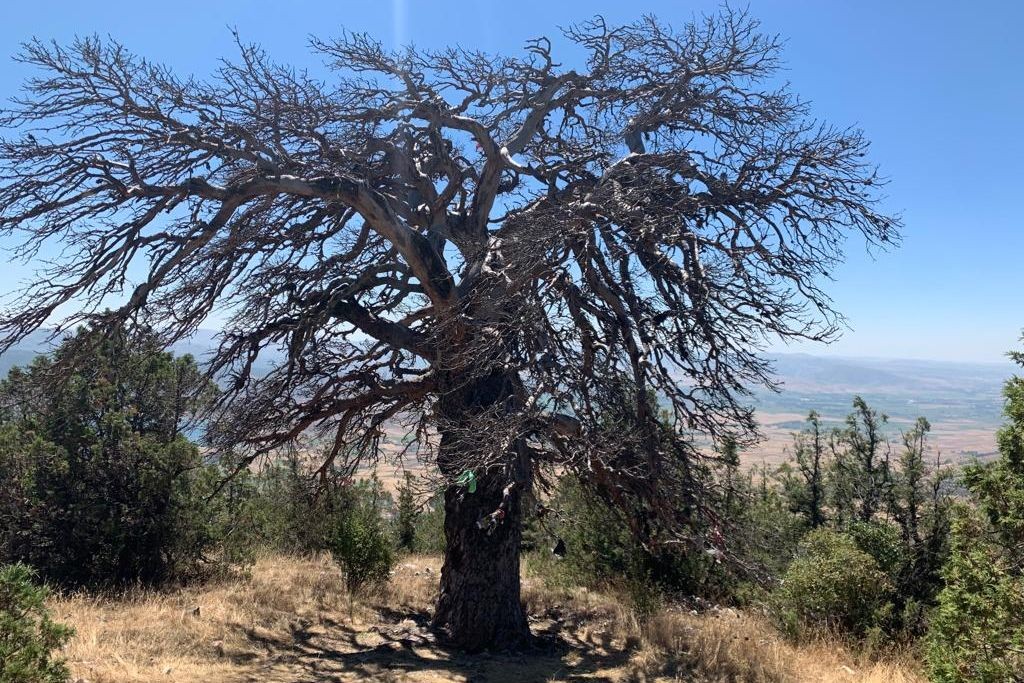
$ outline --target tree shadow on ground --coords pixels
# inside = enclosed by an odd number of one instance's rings
[[[289,634],[270,635],[249,631],[247,636],[253,646],[263,649],[267,656],[244,681],[291,682],[404,681],[426,683],[450,681],[509,683],[530,683],[534,681],[580,681],[614,682],[622,680],[630,654],[627,648],[615,648],[608,634],[597,634],[594,638],[582,637],[558,621],[534,619],[532,643],[521,652],[465,654],[445,644],[444,638],[430,629],[430,615],[420,610],[379,608],[380,619],[373,623],[356,623],[323,616],[318,623],[293,624]]]

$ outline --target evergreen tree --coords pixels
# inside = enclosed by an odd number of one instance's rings
[[[724,504],[726,511],[732,511],[737,504],[738,490],[741,484],[739,473],[739,467],[740,463],[738,442],[734,437],[726,436],[719,450]]]
[[[50,357],[38,357],[27,369],[14,369],[0,385],[0,465],[0,501],[5,513],[0,520],[0,561],[30,563],[45,579],[72,586],[134,582],[156,583],[196,569],[210,540],[197,488],[203,466],[197,447],[185,437],[194,416],[214,392],[190,356],[176,357],[164,352],[153,336],[145,332],[131,337],[84,329],[64,341]]]
[[[343,500],[344,509],[332,519],[328,548],[345,573],[347,587],[351,593],[357,593],[368,585],[386,581],[394,561],[393,547],[384,525],[383,518],[390,501],[375,474],[370,478],[345,488]]]
[[[945,484],[953,474],[941,467],[941,454],[936,454],[934,463],[929,463],[928,455],[930,448],[928,444],[929,422],[921,416],[912,429],[903,435],[904,449],[891,473],[891,480],[887,493],[887,508],[901,530],[906,560],[896,580],[900,606],[932,605],[942,584],[941,569],[948,556],[949,544],[951,499]],[[923,625],[919,616],[904,610],[904,627],[913,631]]]
[[[977,511],[962,510],[952,533],[952,554],[944,570],[946,586],[939,595],[939,606],[933,619],[930,634],[929,660],[934,680],[948,683],[985,683],[999,681],[1024,681],[1024,378],[1017,376],[1009,380],[1004,387],[1006,423],[998,435],[999,459],[991,464],[974,464],[965,469],[964,482],[977,501]],[[1010,353],[1015,362],[1024,368],[1024,353]]]
[[[931,426],[926,418],[920,416],[911,430],[903,435],[904,449],[898,461],[898,468],[893,474],[888,493],[888,506],[893,517],[900,524],[906,545],[915,547],[921,543],[920,529],[923,507],[927,499],[927,469],[925,458],[927,439]]]
[[[415,550],[416,542],[416,525],[418,514],[412,484],[412,476],[411,472],[405,472],[403,484],[399,485],[397,507],[396,532],[398,548],[410,551]]]
[[[832,443],[833,452],[832,479],[833,499],[840,525],[857,520],[869,523],[881,509],[889,479],[889,447],[883,431],[889,417],[868,406],[861,396],[855,396],[853,402],[854,411],[847,417],[845,429],[839,431]]]
[[[825,437],[823,433],[819,414],[812,410],[807,417],[807,427],[793,438],[795,465],[796,474],[785,472],[782,481],[784,490],[790,501],[791,509],[805,518],[809,527],[813,529],[822,526],[825,522],[826,485],[827,459]]]
[[[1024,681],[1024,582],[1019,565],[1014,566],[1011,553],[984,538],[991,528],[965,508],[961,511],[953,527],[951,557],[944,569],[946,586],[939,595],[939,605],[932,617],[929,635],[928,660],[933,680],[939,683],[994,683],[1006,681]]]
[[[73,629],[53,621],[45,604],[50,591],[34,582],[32,570],[23,564],[15,564],[0,567],[0,683],[62,683],[71,677],[65,662],[55,654],[73,634]]]

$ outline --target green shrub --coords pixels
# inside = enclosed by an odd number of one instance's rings
[[[444,520],[444,493],[438,492],[421,504],[417,504],[415,488],[413,484],[414,477],[411,472],[405,472],[404,481],[398,486],[398,495],[392,527],[396,545],[400,550],[441,555],[445,549]]]
[[[39,356],[27,369],[14,369],[0,386],[0,484],[4,514],[0,519],[0,561],[30,563],[46,580],[69,586],[90,586],[141,582],[151,584],[187,577],[203,568],[212,541],[202,508],[202,491],[197,490],[204,467],[197,448],[183,435],[190,417],[213,391],[190,357],[175,358],[162,350],[154,336],[144,334],[131,339],[84,329],[61,344],[52,358]]]
[[[859,548],[851,537],[828,529],[819,529],[808,533],[803,540],[797,555],[790,564],[773,596],[773,602],[778,616],[788,634],[795,637],[801,636],[807,629],[831,629],[859,636],[865,635],[878,619],[880,610],[884,610],[892,588],[888,578],[880,569],[875,559]]]
[[[423,553],[444,554],[446,542],[444,528],[444,499],[443,494],[437,494],[428,501],[416,517],[414,535],[414,551]]]
[[[379,583],[387,580],[394,563],[394,555],[391,539],[387,533],[382,515],[382,493],[377,479],[357,483],[348,494],[348,504],[333,521],[333,530],[328,547],[334,558],[342,567],[345,573],[347,588],[354,594],[370,584]]]
[[[719,580],[710,578],[717,569],[713,557],[703,552],[687,552],[674,545],[652,551],[646,548],[634,537],[622,511],[610,507],[585,488],[573,481],[563,479],[547,506],[552,512],[546,514],[543,523],[534,516],[528,518],[523,541],[530,551],[528,565],[555,585],[600,588],[612,587],[625,591],[636,609],[649,612],[660,605],[665,594],[707,595],[719,585]],[[552,551],[560,539],[565,545],[564,557]]]
[[[252,561],[258,549],[267,546],[265,539],[266,524],[259,504],[258,475],[247,469],[236,471],[227,461],[218,467],[205,467],[195,473],[194,495],[189,498],[196,503],[192,514],[199,516],[193,519],[206,521],[200,530],[209,540],[210,550],[216,553],[222,568],[245,566]]]
[[[1014,680],[1024,669],[1024,578],[1010,566],[994,544],[985,540],[985,530],[979,519],[965,510],[954,524],[951,557],[945,568],[946,587],[940,592],[938,608],[932,613],[928,639],[927,657],[933,680],[943,683],[983,683]]]
[[[530,538],[548,561],[547,567],[565,583],[593,587],[627,577],[639,580],[644,573],[627,526],[616,511],[603,504],[582,487],[566,480],[560,484],[548,507],[558,512],[558,520],[548,519],[545,527],[536,529]],[[563,540],[567,549],[565,556],[560,559],[550,553],[556,537]],[[550,537],[548,530],[555,535]]]
[[[0,567],[0,683],[58,683],[69,679],[69,672],[63,661],[53,655],[72,635],[72,629],[53,622],[45,606],[47,590],[33,583],[33,572],[22,563]]]
[[[862,522],[858,521],[850,525],[846,531],[860,549],[872,557],[885,575],[892,590],[891,597],[892,603],[877,612],[875,625],[883,639],[899,638],[908,642],[915,640],[925,633],[928,612],[934,606],[936,591],[920,569],[930,560],[920,553],[917,546],[908,544],[899,527],[883,521]]]
[[[630,581],[642,581],[646,579],[627,526],[616,511],[610,509],[577,483],[565,480],[559,483],[554,495],[547,503],[544,518],[533,515],[527,517],[524,530],[524,546],[531,552],[530,565],[554,584],[565,586],[583,586],[594,588]],[[552,551],[559,538],[563,541],[566,551],[564,556],[555,555]]]
[[[255,491],[248,513],[257,525],[256,537],[261,545],[284,553],[307,554],[327,550],[330,546],[337,517],[350,505],[347,495],[348,481],[336,475],[330,475],[323,480],[313,478],[310,469],[302,464],[296,456],[273,463],[260,471],[253,481]]]
[[[416,543],[416,523],[420,513],[416,505],[412,482],[412,476],[411,472],[405,472],[403,483],[399,487],[399,493],[395,523],[395,535],[398,548],[414,552]]]
[[[866,522],[858,521],[848,526],[844,531],[854,542],[858,548],[872,557],[894,587],[897,583],[909,560],[907,547],[902,538],[899,528],[891,524],[879,521]]]
[[[215,539],[223,555],[235,561],[245,561],[261,548],[300,556],[328,551],[343,568],[349,589],[355,592],[367,585],[387,578],[394,562],[394,541],[389,523],[392,501],[376,478],[355,482],[337,472],[328,472],[326,477],[314,477],[311,468],[297,456],[276,461],[257,471],[243,469],[226,483],[207,511],[211,538]],[[222,469],[212,475],[215,482],[236,468],[231,462],[224,462]]]
[[[962,510],[954,522],[950,556],[943,570],[945,582],[929,630],[928,660],[934,680],[946,683],[979,683],[1020,680],[1024,669],[1024,377],[1013,377],[1004,386],[1006,423],[998,435],[1000,458],[989,464],[975,464],[964,469],[964,482],[977,503],[977,510]],[[1024,353],[1010,354],[1015,361],[1024,368]]]
[[[726,566],[719,593],[737,602],[763,598],[765,591],[763,578],[780,576],[789,565],[806,530],[806,526],[801,516],[791,510],[787,500],[781,492],[770,488],[766,491],[747,491],[727,517],[725,540],[734,564],[740,568]]]
[[[243,469],[228,480],[206,510],[210,536],[216,543],[222,556],[232,562],[245,562],[260,548],[299,556],[329,551],[345,569],[351,588],[357,589],[370,582],[387,577],[393,561],[392,500],[375,477],[355,483],[341,473],[328,471],[325,476],[314,476],[311,466],[297,456],[275,461],[258,470]],[[217,482],[237,467],[227,460],[219,470],[210,474],[212,482]],[[422,515],[417,517],[417,531],[422,519]]]

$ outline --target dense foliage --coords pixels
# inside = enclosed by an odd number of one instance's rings
[[[0,566],[0,683],[60,683],[69,679],[69,670],[54,653],[72,636],[72,629],[54,622],[45,606],[48,591],[34,582],[32,570],[23,564]]]
[[[929,661],[934,679],[946,683],[981,683],[1024,680],[1024,377],[1013,377],[1004,387],[1006,423],[998,436],[1000,458],[991,464],[975,464],[965,469],[964,481],[977,506],[962,510],[952,534],[952,555],[944,571],[945,582],[930,632]],[[1014,353],[1011,357],[1024,368],[1024,353]]]
[[[210,503],[212,533],[221,549],[231,560],[245,562],[259,549],[301,555],[329,552],[344,570],[348,587],[353,591],[386,578],[392,566],[397,547],[402,547],[400,526],[394,518],[392,499],[375,477],[360,481],[330,470],[317,474],[307,458],[294,454],[273,461],[258,469],[244,469],[230,477],[221,491]],[[233,463],[225,462],[219,471],[221,479],[234,471]],[[409,522],[418,526],[418,517]]]
[[[893,587],[872,556],[862,551],[850,537],[829,529],[818,529],[808,534],[801,543],[800,551],[788,567],[773,597],[778,617],[793,636],[810,627],[838,630],[859,635],[864,635],[877,620],[876,613],[886,602]]]
[[[826,430],[816,412],[809,415],[807,428],[794,438],[795,461],[780,468],[775,474],[781,493],[789,502],[790,510],[802,518],[805,529],[830,529],[871,557],[891,588],[886,604],[872,606],[872,633],[886,638],[913,639],[921,635],[927,626],[926,613],[933,606],[942,583],[940,572],[950,550],[948,541],[952,499],[950,484],[952,469],[944,467],[929,443],[930,424],[922,417],[902,435],[895,448],[886,429],[887,418],[856,396],[851,413],[843,424]],[[855,625],[858,636],[867,632],[860,615],[833,614],[833,626]],[[830,562],[828,549],[820,546],[819,561]],[[839,544],[831,547],[840,553]]]
[[[186,580],[203,572],[248,560],[260,547],[294,553],[332,552],[345,568],[353,589],[388,573],[392,547],[383,513],[390,504],[376,483],[361,485],[329,472],[317,481],[299,456],[274,460],[260,470],[241,468],[229,456],[216,463],[204,463],[197,446],[188,439],[196,415],[217,393],[189,356],[177,357],[164,351],[152,335],[109,336],[96,329],[84,329],[62,341],[51,356],[39,356],[27,369],[15,368],[0,385],[0,561],[27,563],[48,580],[65,586],[93,587]]]
[[[131,337],[103,335],[94,330],[82,330],[64,341],[50,358],[41,356],[25,369],[14,369],[0,386],[0,557],[5,562],[26,561],[48,580],[75,587],[143,582],[157,583],[198,570],[212,541],[202,512],[203,466],[197,447],[185,436],[191,417],[212,390],[189,356],[177,358],[164,352],[150,335]]]
[[[564,482],[549,501],[529,519],[525,536],[527,544],[533,551],[531,564],[545,574],[549,580],[564,586],[583,586],[594,588],[620,587],[626,589],[638,603],[649,602],[650,595],[684,579],[679,575],[684,568],[677,563],[666,562],[663,568],[671,567],[671,572],[662,572],[655,576],[653,570],[659,558],[641,546],[631,532],[629,525],[620,512],[606,505],[591,492],[578,485]]]
[[[416,545],[416,525],[420,512],[416,504],[412,473],[406,472],[402,483],[399,487],[395,523],[395,531],[398,548],[409,551],[415,550]]]
[[[348,589],[354,594],[369,584],[387,581],[394,562],[393,540],[388,533],[382,516],[384,496],[378,481],[373,478],[357,483],[347,494],[347,504],[344,514],[337,515],[331,522],[332,526],[328,548],[334,558],[344,570]]]

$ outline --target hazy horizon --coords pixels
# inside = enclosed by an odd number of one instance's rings
[[[909,362],[987,366],[1012,371],[1015,367],[1006,355],[992,360],[976,360],[960,358],[940,358],[905,355],[875,355],[864,353],[849,352],[841,349],[838,343],[832,345],[814,344],[792,345],[788,347],[771,347],[765,350],[764,355],[770,358],[780,357],[798,357],[805,356],[810,358],[840,361],[845,360],[854,361]],[[180,342],[178,346],[187,345],[197,337],[210,338],[220,332],[218,328],[205,326],[196,331],[196,335]],[[30,335],[27,339],[13,348],[35,347],[37,342],[33,341],[34,337]],[[36,337],[48,334],[53,328],[43,327],[35,332]]]

